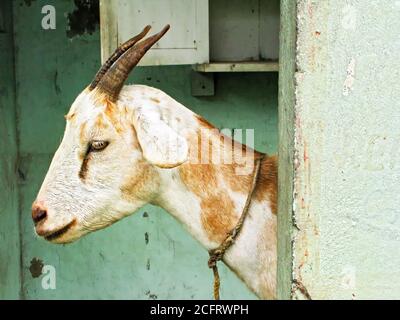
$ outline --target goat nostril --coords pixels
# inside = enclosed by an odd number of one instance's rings
[[[37,207],[32,210],[32,218],[35,224],[43,220],[47,217],[47,211],[45,209],[38,207]]]

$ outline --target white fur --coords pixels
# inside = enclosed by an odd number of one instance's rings
[[[186,140],[178,134],[164,121],[160,117],[159,107],[149,103],[147,106],[141,106],[134,109],[134,114],[133,121],[144,156],[149,162],[157,166],[164,167],[174,167],[179,165],[186,161],[188,157],[188,146]]]

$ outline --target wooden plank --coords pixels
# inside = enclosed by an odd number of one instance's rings
[[[259,54],[261,59],[268,60],[274,60],[279,58],[279,33],[280,23],[280,4],[279,0],[266,0],[268,1],[261,0],[260,3],[259,39],[259,44],[260,50]]]
[[[202,73],[196,72],[192,70],[191,75],[191,92],[192,96],[212,96],[215,94],[214,81],[214,74],[212,73]]]
[[[117,6],[116,6],[118,2],[115,0],[100,0],[100,23],[101,53],[101,60],[103,64],[110,55],[111,55],[118,45],[118,39]]]
[[[292,250],[293,206],[294,174],[294,143],[295,101],[296,35],[296,5],[295,1],[289,0],[281,0],[280,57],[281,61],[279,73],[279,105],[278,109],[279,129],[279,142],[278,197],[278,260],[277,281],[277,299],[291,299],[292,277]]]
[[[144,26],[149,24],[153,27],[149,34],[160,31],[165,24],[170,24],[171,30],[151,48],[138,65],[173,65],[209,62],[208,25],[208,0],[192,0],[188,1],[174,0],[159,1],[153,0],[115,0],[109,1],[101,0],[100,8],[102,60],[106,59],[117,46],[141,31]]]
[[[251,60],[259,60],[260,55],[259,42],[259,24],[260,17],[259,12],[260,0],[249,0],[245,1],[239,0],[220,0],[216,1],[210,1],[210,61],[226,62],[227,61],[231,62]]]
[[[279,72],[279,65],[278,61],[270,61],[268,62],[216,62],[201,64],[194,65],[193,69],[198,72]]]

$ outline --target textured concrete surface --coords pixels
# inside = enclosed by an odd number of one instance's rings
[[[292,274],[291,282],[293,289],[293,298],[306,298],[308,293],[313,299],[327,299],[400,298],[400,201],[399,192],[400,166],[399,155],[400,121],[399,82],[400,64],[399,54],[400,6],[399,1],[346,1],[342,0],[322,1],[299,0],[293,18],[297,24],[297,34],[291,38],[296,44],[295,100],[292,105],[293,122],[287,126],[294,126],[293,157],[290,164],[294,170],[292,212],[286,211],[284,219],[292,222],[292,232],[288,236],[293,246],[292,252],[280,252],[291,257],[292,263],[285,266]],[[287,283],[282,285],[287,289]]]

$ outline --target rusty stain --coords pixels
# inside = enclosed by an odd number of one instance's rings
[[[317,237],[319,234],[319,233],[318,229],[316,225],[314,225],[314,233]]]
[[[37,258],[33,258],[30,265],[29,270],[33,278],[37,278],[38,277],[42,274],[42,270],[44,265],[42,261],[43,260],[41,260]]]
[[[314,8],[314,4],[312,3],[308,3],[307,7],[307,11],[308,25],[310,34],[314,35],[314,34],[318,36],[320,33],[320,31],[315,32],[313,31],[317,29],[316,24],[316,20],[314,14],[314,9],[318,9],[319,8]],[[321,48],[316,45],[316,43],[312,42],[309,48],[308,54],[307,55],[309,63],[309,65],[312,71],[314,71],[317,66],[316,61],[317,63],[317,56],[320,52]]]
[[[305,141],[304,143],[303,159],[305,163],[306,162],[307,162],[309,158],[308,155],[307,149],[307,145]]]

